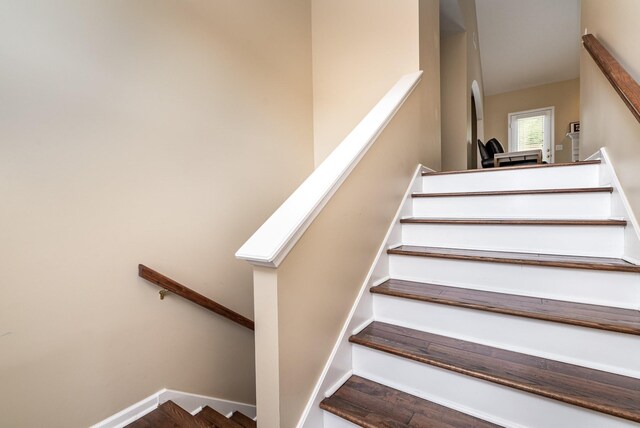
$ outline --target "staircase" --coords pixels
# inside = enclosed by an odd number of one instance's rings
[[[423,174],[421,192],[412,194],[413,215],[401,220],[402,244],[388,250],[389,278],[372,289],[374,320],[351,336],[352,376],[322,403],[325,427],[482,427],[506,426],[551,428],[639,426],[640,410],[640,266],[624,261],[626,220],[612,217],[613,189],[602,183],[599,160],[576,163]]]
[[[172,401],[167,401],[151,412],[127,426],[127,428],[256,428],[256,422],[247,416],[237,411],[227,418],[226,416],[207,406],[203,407],[197,414],[192,415]]]

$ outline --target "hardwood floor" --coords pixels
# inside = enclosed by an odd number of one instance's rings
[[[399,427],[476,428],[487,428],[499,426],[411,395],[358,376],[352,376],[336,393],[322,401],[320,407],[357,425],[370,428],[387,427]]]
[[[387,254],[398,255],[439,258],[461,260],[501,263],[569,268],[640,273],[640,266],[625,261],[621,259],[594,257],[554,255],[526,253],[459,249],[402,245],[388,250]]]
[[[127,426],[127,428],[205,428],[210,426],[196,419],[190,414],[172,401],[167,401],[159,406],[158,408],[132,423]]]
[[[234,412],[230,419],[210,407],[206,406],[194,416],[173,402],[167,401],[154,410],[130,424],[125,428],[256,428],[256,422],[239,412]]]
[[[242,428],[242,425],[235,422],[208,406],[205,406],[196,416],[195,418],[204,423],[208,423],[207,427],[208,426],[214,428]]]
[[[628,334],[640,335],[640,311],[602,306],[531,297],[431,284],[391,279],[376,287],[371,288],[372,293],[392,296],[427,302],[467,308],[568,324]]]
[[[256,428],[257,426],[257,422],[252,419],[241,413],[236,411],[232,415],[229,419],[240,425],[244,428]]]
[[[358,334],[350,338],[350,342],[420,362],[539,395],[637,422],[640,422],[640,379],[632,378],[487,346],[379,322],[373,322]]]

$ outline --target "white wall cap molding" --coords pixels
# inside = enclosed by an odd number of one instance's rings
[[[236,257],[248,261],[253,264],[270,267],[277,267],[283,260],[317,215],[371,146],[412,92],[421,79],[422,71],[418,71],[402,77],[383,97],[376,105],[339,145],[311,174],[236,253]]]

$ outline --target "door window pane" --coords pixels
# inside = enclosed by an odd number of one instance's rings
[[[542,150],[542,159],[547,162],[553,162],[553,141],[554,107],[537,109],[519,112],[509,113],[508,117],[509,135],[509,152],[536,150]]]
[[[544,145],[545,119],[545,115],[537,116],[517,119],[518,151],[538,149],[543,149]]]

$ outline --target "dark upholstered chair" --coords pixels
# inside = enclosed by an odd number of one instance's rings
[[[504,149],[501,144],[496,138],[491,138],[485,145],[478,139],[478,147],[480,152],[482,167],[485,168],[491,168],[495,166],[494,161],[494,155],[497,153],[504,153]],[[527,160],[523,161],[501,162],[500,165],[502,166],[512,166],[526,164],[536,163],[535,160]]]
[[[499,141],[495,138],[491,138],[488,142],[487,140],[486,146],[494,153],[492,154],[501,153],[505,153],[504,149]],[[493,159],[493,154],[492,157]]]
[[[486,147],[481,140],[478,140],[478,146],[480,153],[481,159],[481,163],[483,168],[490,168],[494,167],[494,153],[492,149],[487,145]]]

